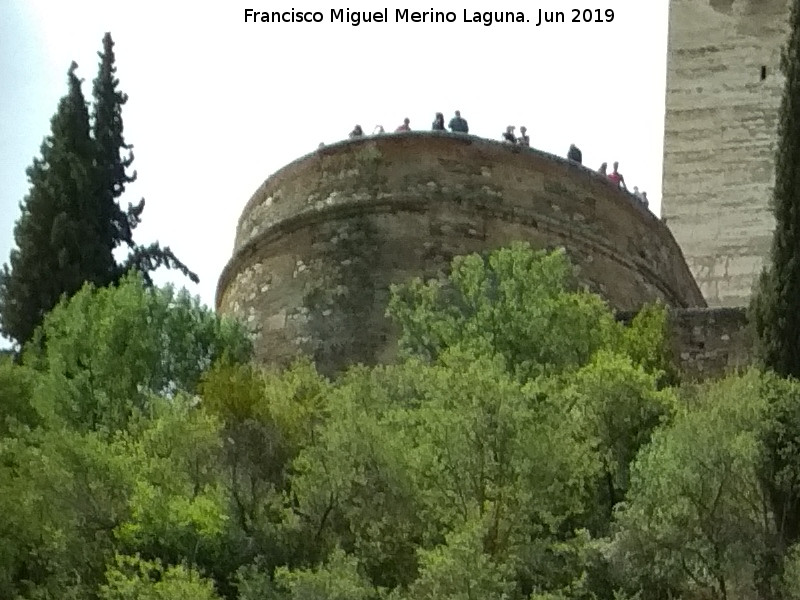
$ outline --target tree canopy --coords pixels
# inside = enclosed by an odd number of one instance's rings
[[[149,282],[149,272],[161,266],[179,269],[195,282],[198,278],[167,248],[162,249],[158,243],[143,247],[133,240],[133,230],[141,222],[144,200],[123,210],[117,203],[127,184],[136,178],[126,173],[133,160],[123,136],[122,108],[128,97],[118,90],[112,37],[107,33],[103,40],[99,72],[93,88],[94,102],[91,119],[76,71],[78,65],[73,62],[68,72],[68,90],[51,122],[51,130],[41,147],[41,154],[27,170],[30,190],[20,206],[21,214],[14,229],[15,247],[0,274],[0,331],[21,346],[30,340],[46,314],[64,297],[73,295],[86,283],[101,286],[116,282],[131,269],[138,270]],[[114,257],[114,250],[121,245],[128,246],[129,256],[119,264]]]
[[[600,299],[575,288],[566,256],[517,246],[458,260],[449,281],[396,287],[390,309],[401,329],[407,356],[397,365],[354,368],[328,381],[306,360],[284,370],[265,369],[249,362],[249,340],[240,325],[219,319],[186,294],[147,286],[140,275],[130,275],[111,287],[86,286],[51,310],[21,363],[0,362],[0,391],[3,395],[0,444],[0,596],[11,598],[207,598],[211,599],[308,598],[424,599],[665,597],[670,591],[700,598],[756,588],[776,532],[773,518],[761,519],[769,491],[762,476],[768,463],[783,473],[790,465],[770,461],[769,419],[786,419],[777,406],[796,392],[756,373],[700,388],[673,388],[665,378],[664,308],[654,305],[628,324],[620,322]]]

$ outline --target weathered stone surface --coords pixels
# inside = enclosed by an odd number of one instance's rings
[[[691,380],[703,380],[721,376],[744,369],[754,362],[752,333],[747,322],[745,308],[701,308],[699,309],[674,309],[670,311],[670,326],[673,354],[684,379]]]
[[[247,204],[240,219],[233,256],[219,280],[216,305],[220,312],[251,320],[259,360],[280,363],[301,351],[313,355],[325,370],[335,370],[353,362],[375,363],[392,359],[395,336],[384,316],[389,286],[415,276],[440,277],[454,256],[499,247],[520,239],[540,248],[564,247],[579,267],[580,280],[590,289],[602,294],[615,309],[635,310],[645,302],[659,299],[674,307],[705,307],[705,302],[669,229],[631,196],[615,188],[593,172],[551,155],[467,136],[423,132],[367,138],[328,146],[291,164],[269,177]]]
[[[662,212],[710,306],[746,306],[754,282],[768,253],[775,222],[768,206],[774,181],[774,155],[776,146],[778,115],[783,83],[779,68],[781,48],[787,37],[789,0],[670,0],[670,12]]]

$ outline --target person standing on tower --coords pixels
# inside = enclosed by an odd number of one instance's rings
[[[612,183],[616,187],[620,187],[626,191],[627,189],[624,178],[618,171],[619,162],[613,162],[613,169],[612,173],[608,174],[608,178]]]
[[[575,144],[571,144],[567,156],[568,160],[575,162],[582,165],[582,152]]]
[[[516,140],[518,145],[526,147],[530,147],[530,138],[527,134],[527,128],[524,126],[520,126],[520,137]]]
[[[469,129],[467,121],[461,117],[461,114],[459,110],[455,110],[455,115],[449,123],[449,127],[451,132],[460,133],[469,133]]]
[[[394,131],[397,132],[406,132],[411,131],[410,124],[410,120],[409,118],[405,118],[403,124],[397,127],[398,128]]]
[[[433,121],[432,128],[433,131],[444,131],[445,129],[444,117],[442,113],[437,112],[435,116],[435,120]]]

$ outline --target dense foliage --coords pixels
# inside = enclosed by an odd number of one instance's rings
[[[14,230],[16,245],[0,275],[0,331],[21,346],[30,340],[47,312],[55,306],[63,295],[71,296],[87,282],[100,286],[115,282],[132,268],[147,278],[149,272],[162,265],[179,269],[196,282],[197,278],[169,250],[158,245],[140,246],[134,242],[132,232],[140,222],[144,201],[123,211],[117,202],[126,185],[136,178],[125,173],[133,160],[132,154],[122,155],[131,149],[124,141],[121,108],[128,98],[117,89],[112,38],[105,34],[99,72],[94,84],[94,107],[91,121],[74,62],[68,71],[68,90],[51,122],[51,132],[42,145],[40,158],[35,158],[27,173],[31,189],[20,206],[21,213]],[[131,252],[123,263],[117,263],[113,251],[124,243]]]
[[[599,298],[575,288],[564,254],[535,253],[520,244],[488,255],[459,258],[448,281],[396,287],[389,310],[401,328],[405,358],[397,366],[355,367],[330,382],[303,360],[283,371],[263,370],[249,363],[248,339],[236,324],[221,321],[184,294],[149,288],[134,275],[109,288],[86,287],[48,314],[40,333],[46,344],[31,344],[22,364],[0,363],[0,597],[12,599],[230,599],[341,600],[691,598],[797,597],[798,550],[776,547],[781,525],[798,514],[792,505],[776,514],[770,497],[796,491],[797,461],[787,453],[800,385],[756,372],[701,386],[670,387],[664,309],[652,306],[627,325],[617,321]]]
[[[790,35],[782,56],[781,66],[785,79],[780,115],[779,132],[772,206],[776,222],[770,259],[761,276],[751,306],[751,313],[757,335],[758,345],[765,368],[790,381],[776,380],[765,393],[768,398],[766,424],[760,436],[760,453],[759,476],[774,526],[773,538],[765,548],[761,562],[760,589],[764,595],[798,597],[797,568],[797,551],[792,548],[800,542],[800,401],[795,379],[800,378],[800,266],[798,251],[800,238],[800,101],[800,0],[791,2]]]

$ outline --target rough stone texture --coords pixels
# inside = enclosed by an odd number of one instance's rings
[[[603,295],[615,309],[634,310],[644,302],[659,299],[673,307],[701,307],[706,305],[669,230],[636,200],[585,168],[543,153],[471,137],[448,134],[414,133],[366,138],[326,147],[285,167],[268,179],[247,204],[238,225],[234,254],[218,282],[217,310],[244,320],[255,334],[257,358],[265,362],[283,363],[300,352],[311,354],[325,371],[336,370],[352,362],[374,363],[392,360],[394,336],[384,315],[390,284],[416,277],[440,277],[454,256],[499,247],[520,239],[542,248],[564,247],[579,267],[579,277],[586,287]]]
[[[781,48],[788,32],[789,0],[671,0],[670,9],[662,213],[686,257],[687,262],[710,306],[743,306],[748,303],[754,282],[769,251],[774,222],[769,206],[774,179],[774,154],[776,146],[778,114],[783,82],[779,69]],[[767,78],[761,80],[763,66]]]
[[[718,377],[743,369],[753,363],[753,343],[744,308],[701,308],[699,309],[674,309],[670,311],[669,321],[672,341],[673,355],[684,380],[704,380],[709,378]]]

